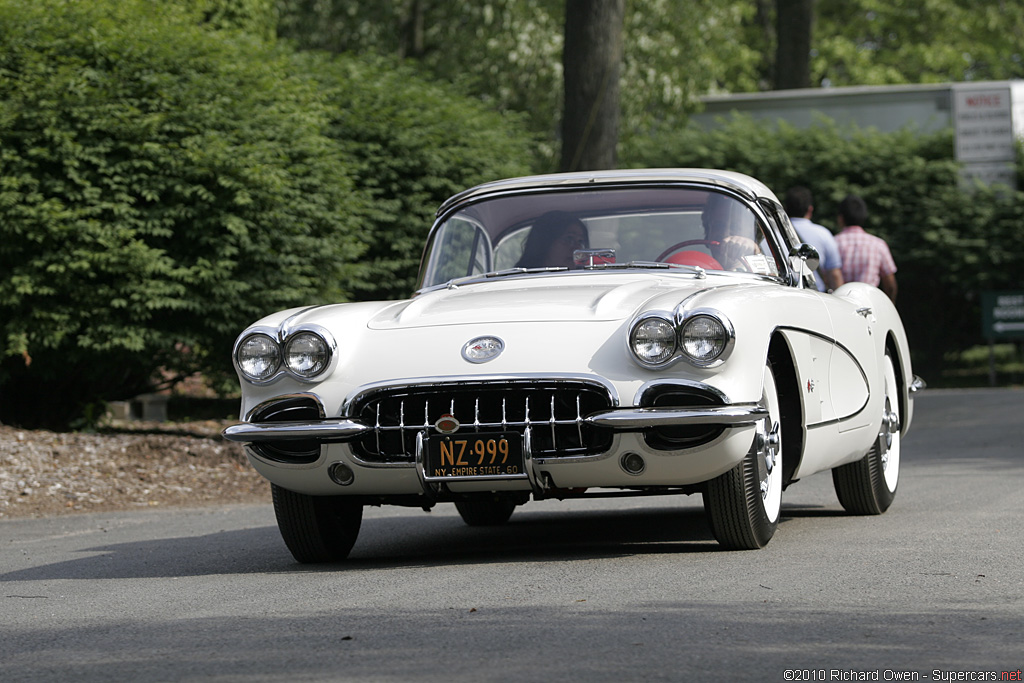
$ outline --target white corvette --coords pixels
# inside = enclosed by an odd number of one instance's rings
[[[898,485],[901,439],[911,424],[913,392],[921,385],[912,373],[906,338],[898,313],[882,291],[861,283],[849,283],[830,294],[816,291],[812,272],[819,258],[813,248],[800,243],[775,195],[759,181],[736,173],[695,169],[661,169],[551,175],[492,182],[458,194],[440,206],[422,258],[418,291],[409,300],[329,305],[283,311],[260,320],[239,335],[233,358],[242,384],[241,424],[226,429],[225,438],[245,443],[251,462],[271,483],[279,529],[294,558],[305,563],[346,558],[358,535],[363,506],[389,504],[425,508],[452,501],[468,525],[504,524],[517,506],[533,500],[601,495],[702,494],[711,529],[722,546],[739,549],[764,547],[777,529],[783,489],[805,476],[831,469],[839,502],[852,514],[878,514],[889,508]]]

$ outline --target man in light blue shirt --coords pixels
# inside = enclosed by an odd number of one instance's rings
[[[842,263],[837,244],[831,232],[824,226],[814,223],[810,219],[813,213],[812,194],[808,187],[796,186],[789,189],[785,195],[784,206],[794,228],[802,241],[816,248],[820,257],[820,265],[815,274],[818,291],[832,291],[844,283],[841,271]]]

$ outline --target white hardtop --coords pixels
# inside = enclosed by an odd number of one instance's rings
[[[549,188],[566,189],[576,187],[641,184],[652,185],[700,184],[717,186],[737,193],[749,199],[765,197],[777,200],[773,192],[761,182],[745,174],[730,171],[692,168],[661,168],[657,169],[640,169],[593,171],[539,175],[499,180],[485,183],[456,194],[441,204],[437,212],[438,218],[455,205],[487,196]]]

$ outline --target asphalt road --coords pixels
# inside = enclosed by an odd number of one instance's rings
[[[436,510],[370,509],[349,563],[323,567],[295,565],[280,539],[269,505],[101,514],[0,522],[0,677],[1,681],[568,681],[1021,680],[1024,647],[1024,390],[926,391],[919,395],[913,432],[904,442],[902,479],[894,506],[882,517],[844,516],[826,474],[800,481],[783,494],[783,523],[764,551],[722,552],[710,537],[698,497],[530,503],[497,531],[464,527],[451,505]]]

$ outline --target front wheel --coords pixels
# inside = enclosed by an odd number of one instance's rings
[[[766,546],[776,531],[780,513],[783,470],[780,407],[775,378],[769,361],[764,370],[762,403],[767,408],[768,416],[758,424],[751,448],[744,460],[733,469],[709,482],[703,494],[705,510],[713,534],[721,545],[730,549],[756,549]]]
[[[847,512],[858,515],[876,515],[885,512],[893,502],[898,483],[900,466],[900,436],[901,424],[899,408],[899,387],[897,383],[892,357],[887,350],[883,361],[884,381],[884,399],[880,431],[870,450],[861,460],[833,469],[833,483],[840,503]]]
[[[362,514],[362,505],[341,496],[313,496],[294,492],[272,484],[272,496],[275,513],[282,538],[295,559],[301,563],[316,563],[341,561],[347,557],[357,538],[361,524]]]

